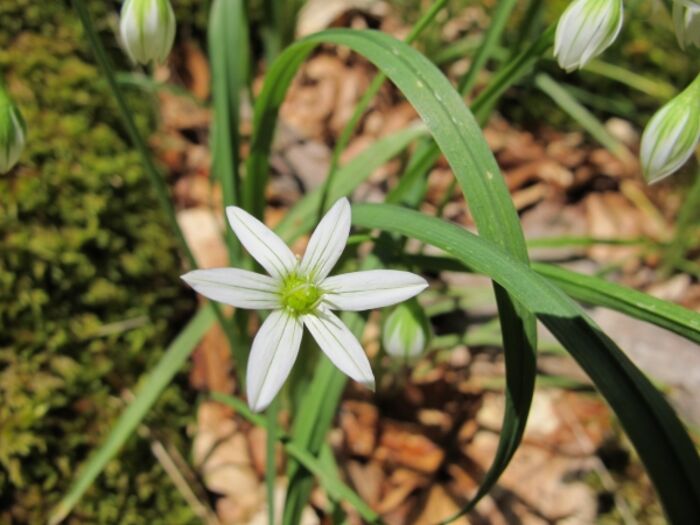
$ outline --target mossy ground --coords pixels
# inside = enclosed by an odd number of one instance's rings
[[[178,280],[181,269],[175,246],[135,152],[129,145],[110,94],[98,70],[68,1],[3,0],[0,4],[0,69],[28,124],[28,143],[19,167],[0,178],[0,452],[0,523],[45,523],[50,508],[56,504],[91,451],[102,441],[124,406],[123,392],[134,387],[140,375],[155,364],[167,344],[194,309],[194,300]],[[146,440],[134,436],[83,499],[68,523],[196,523],[194,516],[156,461]],[[194,412],[192,392],[175,384],[166,391],[146,423],[185,453],[188,446],[184,431]],[[109,29],[118,4],[93,0],[89,6],[107,42],[117,46]],[[154,103],[141,93],[130,93],[132,105],[144,132],[153,126]],[[121,56],[115,46],[111,51],[118,61]]]

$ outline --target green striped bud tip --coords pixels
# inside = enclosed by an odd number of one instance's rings
[[[590,60],[599,55],[615,41],[621,29],[623,21],[623,5],[622,0],[574,0],[563,13],[558,22],[555,35],[554,54],[561,68],[569,72],[584,67]]]
[[[685,2],[681,0],[674,0],[673,7],[673,20],[677,39],[680,47],[684,50],[691,45],[700,48],[700,4],[696,4],[691,2]]]
[[[24,121],[18,109],[11,99],[0,81],[0,173],[4,174],[10,171],[18,161],[26,142],[26,129]]]
[[[397,306],[385,320],[382,331],[382,342],[387,353],[394,357],[407,359],[416,357],[422,354],[426,349],[430,335],[430,329],[429,322],[423,310],[415,300],[409,300]]]
[[[147,64],[153,61],[160,63],[165,61],[173,45],[176,29],[176,22],[174,12],[169,0],[126,0],[122,7],[120,21],[120,31],[122,43],[127,53],[134,62]]]
[[[650,183],[656,182],[670,175],[683,166],[695,150],[700,139],[700,74],[694,81],[682,92],[671,100],[655,113],[647,125],[642,136],[640,150],[640,157],[645,178]]]

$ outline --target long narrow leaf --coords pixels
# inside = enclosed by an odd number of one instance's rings
[[[591,276],[584,275],[553,265],[538,263],[533,263],[533,269],[538,273],[546,277],[555,283],[570,296],[577,300],[613,309],[641,320],[656,324],[690,340],[700,344],[700,314],[672,303],[658,299],[647,294]]]
[[[669,330],[689,340],[700,344],[700,314],[696,312],[627,287],[616,284],[597,277],[581,274],[555,265],[533,262],[532,269],[552,282],[574,299],[592,305],[606,307]],[[405,264],[432,271],[472,271],[460,261],[451,257],[416,255],[403,255],[400,261]]]
[[[548,75],[543,72],[535,76],[535,84],[540,90],[546,94],[564,111],[575,120],[587,131],[602,145],[612,153],[623,160],[631,159],[631,154],[624,144],[610,134],[602,123],[584,106],[573,96]]]
[[[92,455],[87,463],[83,466],[68,492],[53,511],[49,520],[50,525],[57,524],[66,518],[78,501],[111,459],[116,455],[125,442],[138,426],[147,414],[160,395],[181,368],[204,334],[211,326],[216,318],[211,307],[205,307],[200,310],[171,344],[154,369],[141,380],[134,399],[120,417],[101,446]]]
[[[523,264],[514,260],[488,240],[478,237],[455,225],[402,208],[386,205],[353,205],[353,224],[369,228],[377,228],[411,237],[440,248],[477,272],[487,275],[506,289],[541,320],[581,366],[613,409],[647,469],[671,523],[691,523],[700,513],[700,459],[692,441],[674,412],[663,397],[608,336],[604,334],[578,305],[566,296],[564,292]]]
[[[214,0],[210,10],[208,33],[209,54],[212,71],[212,86],[214,117],[212,133],[212,170],[222,186],[224,205],[238,205],[240,197],[239,165],[240,159],[240,140],[239,135],[241,94],[246,87],[249,64],[249,55],[248,32],[245,6],[243,0]],[[240,259],[240,247],[230,229],[226,228],[226,239],[231,261],[235,262]]]
[[[337,29],[322,32],[297,42],[285,50],[268,71],[265,84],[256,102],[252,147],[247,166],[247,174],[251,183],[246,194],[254,213],[260,214],[263,207],[262,198],[268,170],[268,157],[278,110],[295,73],[313,48],[322,43],[344,45],[361,54],[376,65],[402,92],[420,114],[452,168],[470,204],[470,208],[481,234],[499,244],[519,260],[527,262],[527,251],[518,218],[503,178],[477,123],[460,96],[440,71],[426,58],[406,44],[380,32]],[[494,462],[474,500],[481,498],[498,478],[515,451],[522,435],[534,390],[536,335],[534,317],[511,301],[507,294],[496,287],[496,293],[502,325],[507,364],[508,394],[503,428]],[[522,64],[531,64],[532,57],[528,55],[521,60]]]

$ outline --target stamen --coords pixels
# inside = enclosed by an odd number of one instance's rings
[[[321,303],[323,292],[311,280],[293,273],[288,276],[283,282],[280,292],[283,307],[296,315],[302,315],[312,312]]]

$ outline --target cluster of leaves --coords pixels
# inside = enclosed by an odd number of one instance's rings
[[[79,23],[67,1],[34,3],[30,0],[4,0],[0,5],[0,70],[28,123],[28,144],[20,167],[0,180],[0,361],[0,522],[45,523],[49,509],[56,503],[80,464],[102,439],[124,407],[123,390],[133,387],[141,373],[155,365],[169,339],[193,311],[193,298],[178,284],[181,271],[174,245],[136,155],[128,146],[110,94],[85,44]],[[195,518],[153,457],[148,442],[134,437],[82,501],[73,522],[106,523],[189,523]],[[191,419],[191,398],[177,382],[167,390],[145,424],[176,445],[184,446],[184,428]],[[144,129],[153,125],[151,102],[140,94],[132,100]],[[106,31],[115,5],[95,0],[91,6]]]

